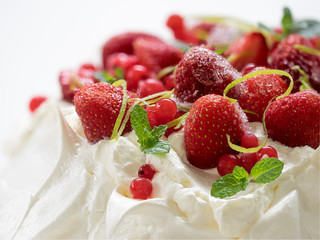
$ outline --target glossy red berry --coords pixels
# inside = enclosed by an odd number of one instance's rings
[[[172,100],[168,98],[165,98],[160,100],[155,104],[155,108],[158,121],[162,124],[165,124],[173,120],[175,116],[177,111],[177,107],[176,103]]]
[[[153,79],[151,78],[144,81],[140,81],[138,85],[138,89],[137,92],[140,98],[141,96],[141,98],[160,92],[165,91],[165,88],[162,82],[159,80]]]
[[[166,90],[170,91],[171,90],[175,87],[175,79],[173,74],[168,74],[170,75],[165,76],[162,80],[164,84]]]
[[[156,110],[155,106],[148,106],[146,109],[147,114],[149,123],[150,123],[151,128],[155,127],[153,126],[157,126],[159,125],[158,122],[157,117]]]
[[[152,180],[154,175],[156,172],[155,168],[150,164],[145,164],[141,166],[138,171],[138,176],[141,178],[146,178],[150,180],[150,181]]]
[[[151,181],[147,178],[142,178],[138,177],[133,180],[130,185],[130,191],[131,193],[133,198],[138,199],[146,199],[150,197],[152,193],[153,187]]]
[[[241,153],[240,156],[240,160],[242,165],[248,173],[250,173],[253,166],[260,160],[257,155],[257,153]]]
[[[258,147],[259,144],[258,139],[254,134],[250,133],[245,133],[241,138],[241,146],[245,148],[251,148]]]
[[[128,70],[125,76],[127,83],[128,90],[132,91],[136,91],[138,87],[139,82],[142,80],[144,80],[150,77],[150,73],[148,69],[145,66],[137,64],[135,65],[134,65],[130,68]]]
[[[258,151],[257,155],[259,159],[262,159],[266,154],[269,158],[270,157],[278,158],[278,154],[276,149],[271,146],[266,146],[262,148]]]
[[[47,97],[43,96],[36,96],[32,98],[29,103],[29,108],[32,113],[36,111],[41,104],[47,100]]]
[[[235,166],[241,166],[241,163],[239,159],[236,155],[230,154],[226,154],[219,158],[219,159],[217,163],[217,169],[220,176],[223,176],[227,174],[232,173]]]

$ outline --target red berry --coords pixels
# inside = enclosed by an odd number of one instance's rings
[[[187,102],[192,103],[202,96],[209,94],[215,94],[222,95],[224,90],[229,83],[241,77],[241,74],[235,69],[231,65],[226,59],[209,49],[202,47],[194,47],[185,53],[178,65],[175,72],[175,97],[181,102]],[[240,86],[243,84],[238,84],[230,90],[230,97],[237,98],[240,93]]]
[[[97,70],[97,69],[93,64],[89,63],[84,63],[86,64],[82,64],[79,68],[77,74],[79,78],[86,78],[94,80],[94,74]]]
[[[180,128],[175,129],[175,125],[174,127],[171,127],[166,130],[165,136],[168,137],[173,133],[176,132],[180,131],[183,127],[184,126],[178,127]],[[175,115],[174,119],[176,119],[180,117],[186,113],[186,111],[179,109],[178,109]]]
[[[239,159],[236,155],[230,154],[226,154],[219,158],[219,159],[217,163],[217,169],[220,176],[223,176],[227,174],[232,173],[235,166],[241,166],[241,163]]]
[[[258,140],[258,139],[254,134],[250,133],[245,133],[241,138],[241,146],[245,148],[253,148],[258,146],[259,145]]]
[[[154,128],[154,126],[158,126],[159,124],[157,118],[156,110],[155,106],[148,106],[146,109],[147,114],[149,123],[150,123],[151,128]]]
[[[138,60],[136,56],[135,55],[131,55],[124,53],[120,52],[122,53],[115,53],[109,56],[106,63],[106,68],[109,73],[115,75],[113,71],[117,68],[119,68],[125,72],[123,73],[126,73],[128,69],[135,65],[136,64],[138,64]]]
[[[137,64],[128,69],[128,70],[125,76],[127,83],[128,90],[133,91],[137,91],[139,81],[144,80],[145,80],[150,77],[150,73],[148,69],[145,66]]]
[[[278,154],[276,150],[276,149],[271,146],[266,146],[262,148],[258,151],[257,155],[259,159],[262,159],[266,154],[269,157],[278,158]]]
[[[162,80],[164,84],[166,90],[170,91],[171,90],[175,87],[175,79],[173,74],[168,74],[170,75],[166,75]]]
[[[95,143],[99,141],[104,138],[111,137],[115,123],[119,114],[122,104],[123,96],[123,92],[122,88],[113,86],[109,84],[105,83],[97,83],[87,86],[83,87],[80,91],[78,91],[74,98],[75,109],[80,118],[85,134],[90,143]],[[130,122],[129,120],[123,133],[125,133],[131,130]],[[128,98],[133,97],[131,93],[127,91]],[[128,102],[127,109],[132,105],[132,102]]]
[[[260,160],[257,155],[257,153],[241,153],[240,156],[240,160],[242,165],[248,173],[250,173],[253,166]]]
[[[165,124],[173,120],[175,116],[177,111],[177,107],[176,103],[172,100],[167,98],[159,100],[155,105],[155,108],[158,121],[161,124]]]
[[[138,176],[141,178],[146,178],[150,180],[150,181],[152,180],[154,175],[156,172],[156,171],[152,165],[150,164],[145,164],[141,166],[138,171]]]
[[[36,111],[41,104],[47,100],[47,97],[43,96],[36,96],[32,98],[29,103],[29,108],[32,113]]]
[[[151,78],[144,81],[140,81],[138,85],[138,89],[137,92],[140,98],[141,96],[141,98],[160,92],[165,91],[164,85],[163,84],[160,80],[152,79]]]
[[[290,147],[304,146],[307,145],[315,149],[319,146],[320,142],[320,94],[313,90],[306,90],[289,95],[272,102],[266,111],[265,120],[267,131],[270,138],[283,144]]]
[[[238,104],[231,103],[228,99],[222,96],[213,94],[209,94],[198,99],[191,108],[186,120],[184,130],[184,138],[187,157],[189,162],[193,165],[199,168],[211,168],[216,167],[218,160],[222,155],[235,152],[228,146],[227,135],[229,135],[232,143],[236,143],[240,141],[242,135],[248,131],[247,121],[242,110]]]
[[[130,187],[130,191],[132,195],[133,198],[138,199],[146,199],[150,197],[152,193],[153,187],[151,181],[147,178],[142,178],[138,177],[140,178],[136,178],[131,182]]]

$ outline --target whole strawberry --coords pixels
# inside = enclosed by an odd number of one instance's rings
[[[266,111],[265,122],[269,137],[272,139],[290,147],[303,146],[307,145],[315,149],[319,146],[320,138],[320,96],[315,90],[306,90],[302,92],[298,92],[279,99],[271,104]]]
[[[105,42],[103,46],[102,55],[102,60],[104,68],[105,69],[107,70],[107,59],[110,55],[114,53],[121,52],[129,54],[133,54],[133,41],[138,38],[157,38],[157,37],[147,33],[139,32],[126,32],[114,36]]]
[[[146,66],[151,72],[158,73],[162,69],[169,66],[176,65],[180,60],[182,56],[182,52],[176,47],[168,44],[163,41],[158,39],[148,38],[137,38],[133,43],[134,52],[137,57],[142,65]]]
[[[241,75],[237,70],[233,68],[227,60],[213,51],[204,47],[194,47],[186,53],[184,55],[177,67],[175,74],[175,79],[176,83],[174,95],[181,102],[193,103],[199,98],[208,94],[217,94],[222,95],[224,90],[227,85],[241,76]],[[229,97],[238,98],[241,84],[231,89]]]
[[[89,142],[95,143],[107,137],[111,137],[114,126],[119,113],[121,108],[123,97],[123,92],[122,88],[113,86],[109,84],[105,83],[98,83],[83,87],[75,96],[74,99],[75,109],[80,118],[85,134]],[[123,133],[125,133],[131,130],[131,125],[130,127],[129,121]],[[128,98],[132,97],[130,92],[128,92]],[[127,109],[130,105],[132,102],[128,102]]]
[[[237,70],[241,71],[244,66],[250,63],[252,63],[258,66],[267,66],[267,60],[269,51],[268,48],[265,37],[261,33],[257,32],[250,32],[243,35],[239,38],[230,44],[225,54],[231,58],[230,62]]]
[[[275,97],[279,96],[285,92],[287,88],[286,83],[282,79],[282,78],[275,74],[269,75],[263,74],[257,75],[259,76],[249,78],[244,81],[243,91],[238,101],[242,109],[251,111],[246,113],[247,117],[250,122],[259,121],[261,122],[263,114],[270,100]],[[262,70],[268,70],[264,67],[255,67],[251,72]]]
[[[227,140],[226,134],[230,135],[231,142],[236,144],[240,141],[241,137],[248,129],[247,120],[245,115],[237,103],[232,103],[226,98],[222,96],[214,94],[210,94],[199,98],[193,105],[186,120],[185,125],[184,139],[187,157],[189,162],[196,167],[204,169],[216,167],[218,159],[225,154],[235,152],[229,146]]]
[[[294,86],[293,91],[295,92],[299,91],[299,88],[301,84],[300,80],[301,74],[299,70],[291,68],[297,65],[306,73],[313,88],[319,92],[320,92],[320,56],[303,51],[295,48],[295,45],[302,45],[310,48],[314,47],[309,39],[305,38],[298,34],[291,34],[281,42],[277,46],[271,53],[271,60],[270,64],[271,68],[283,70],[289,73],[293,77],[294,81]],[[289,81],[290,80],[286,79],[288,85]]]

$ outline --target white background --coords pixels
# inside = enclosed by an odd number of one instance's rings
[[[250,0],[198,0],[194,1],[186,0],[162,0],[158,1],[146,0],[135,1],[123,0],[51,0],[0,0],[0,80],[1,84],[0,91],[0,141],[1,147],[7,137],[19,125],[26,122],[30,116],[28,109],[28,101],[33,95],[42,94],[49,96],[60,96],[60,91],[58,83],[58,74],[61,69],[68,68],[76,68],[82,63],[90,61],[96,63],[100,63],[100,52],[102,44],[115,33],[138,30],[152,33],[167,39],[171,39],[171,33],[165,26],[166,18],[173,13],[178,13],[186,16],[207,15],[221,15],[237,17],[252,22],[262,22],[275,26],[280,24],[283,6],[289,6],[296,18],[320,17],[320,1],[316,0]],[[1,148],[0,154],[0,166],[3,157]]]

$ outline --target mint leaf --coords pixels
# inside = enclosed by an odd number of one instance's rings
[[[251,169],[251,173],[250,173],[256,183],[268,183],[274,180],[279,177],[282,171],[284,164],[284,163],[279,160],[275,158],[264,158],[257,162],[253,168]]]
[[[164,142],[159,139],[166,133],[167,126],[163,125],[157,126],[152,129],[148,120],[147,112],[139,105],[135,105],[132,112],[130,117],[131,125],[135,132],[138,138],[138,142],[140,143],[140,148],[142,152],[151,154],[164,153],[168,153],[170,149],[171,144],[168,142]]]
[[[105,82],[111,84],[118,80],[119,79],[115,78],[109,74],[109,73],[105,71],[100,71],[102,72],[96,72],[94,75],[94,77],[100,81],[101,82]]]
[[[234,170],[233,168],[233,173],[231,173],[235,176],[234,177],[240,180],[244,178],[245,179],[249,179],[249,175],[248,173],[243,167],[235,166]]]
[[[237,192],[245,190],[249,182],[249,179],[243,178],[239,179],[235,177],[236,176],[232,173],[224,176],[218,179],[217,180],[217,181],[213,183],[211,191],[211,195],[215,197],[222,198],[229,197],[237,193]]]
[[[284,36],[288,36],[291,33],[294,28],[294,23],[292,15],[290,9],[287,7],[286,6],[283,10],[282,26],[283,30]]]

